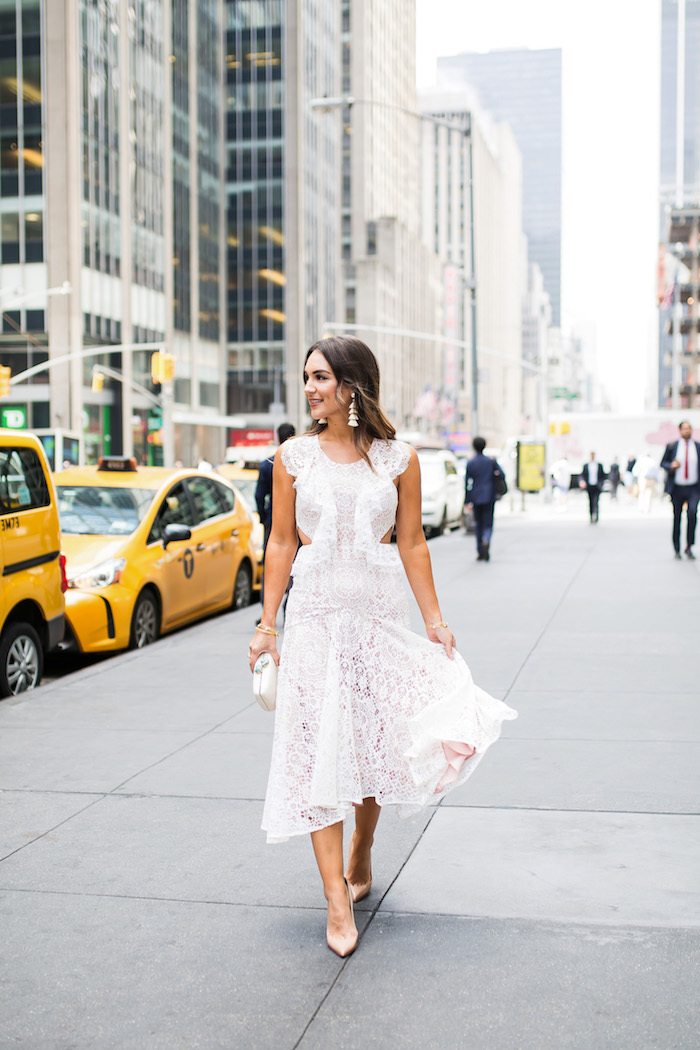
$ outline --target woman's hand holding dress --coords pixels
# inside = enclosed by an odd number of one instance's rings
[[[456,650],[456,641],[454,636],[449,627],[440,627],[436,628],[426,628],[428,639],[432,642],[439,643],[444,645],[447,655],[450,659],[454,659],[453,651]]]
[[[408,466],[398,479],[398,504],[396,518],[397,547],[410,585],[424,619],[429,640],[444,645],[449,658],[454,660],[455,638],[448,626],[429,628],[428,623],[440,624],[442,620],[433,581],[430,557],[421,520],[421,480],[419,462],[415,450],[411,450],[411,458]]]

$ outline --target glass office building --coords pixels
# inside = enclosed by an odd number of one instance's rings
[[[229,0],[227,34],[227,215],[228,333],[230,374],[229,411],[243,413],[264,413],[272,400],[280,401],[283,378],[285,326],[284,182],[283,0]]]
[[[170,58],[172,73],[172,258],[174,347],[177,359],[176,401],[194,408],[218,410],[225,405],[225,390],[223,362],[224,333],[221,322],[223,287],[223,237],[223,71],[221,38],[223,11],[221,0],[172,0],[172,51]]]
[[[340,13],[336,6],[302,0],[227,0],[226,63],[226,152],[229,409],[254,425],[268,424],[284,416],[300,423],[305,410],[298,398],[301,349],[323,334],[323,320],[336,317],[340,259],[340,127],[336,114],[318,116],[308,108],[310,99],[339,92]]]
[[[45,216],[43,101],[44,95],[41,40],[41,0],[0,0],[0,272],[3,276],[0,292],[3,312],[0,339],[0,361],[16,374],[47,361],[46,309],[41,296],[27,297],[21,280],[28,267],[33,271],[43,269]],[[46,375],[30,383],[21,397],[5,399],[0,407],[0,425],[5,425],[10,411],[28,427],[44,427],[49,423]]]
[[[161,344],[177,356],[176,403],[194,419],[176,428],[177,454],[191,460],[209,440],[201,424],[223,409],[221,308],[223,159],[222,112],[223,86],[221,36],[224,0],[46,0],[0,0],[0,119],[1,189],[0,292],[4,308],[1,355],[15,375],[52,355],[52,370],[13,387],[12,404],[23,408],[27,425],[59,427],[80,433],[89,462],[104,452],[135,454],[143,462],[161,459],[159,390],[151,381],[149,344]],[[92,384],[95,366],[104,367],[104,385]],[[71,292],[60,300],[55,293],[67,281]]]

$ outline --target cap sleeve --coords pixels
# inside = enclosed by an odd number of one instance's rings
[[[404,472],[409,465],[411,453],[411,446],[401,441],[396,440],[388,441],[375,442],[372,449],[371,457],[375,465],[381,467],[389,476],[393,480]]]
[[[297,477],[301,471],[305,461],[308,450],[309,442],[302,436],[288,439],[280,446],[279,453],[283,465],[289,475],[293,477]]]
[[[392,463],[390,465],[390,474],[393,479],[401,475],[407,468],[410,462],[411,454],[411,446],[404,442],[400,441],[392,441],[393,451]]]

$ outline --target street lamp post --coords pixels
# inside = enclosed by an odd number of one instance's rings
[[[351,107],[358,104],[380,107],[407,115],[419,120],[460,134],[467,141],[468,155],[469,199],[470,215],[470,274],[464,278],[465,285],[470,291],[471,335],[471,359],[470,363],[471,381],[471,427],[474,435],[478,431],[478,409],[479,405],[478,388],[479,377],[477,331],[477,290],[475,266],[474,185],[473,153],[471,119],[468,119],[466,125],[392,103],[345,95],[316,98],[312,98],[308,104],[310,110],[326,113]]]
[[[163,342],[149,343],[109,344],[102,346],[94,346],[52,357],[45,361],[11,377],[9,385],[14,386],[25,381],[34,376],[71,362],[79,361],[90,357],[107,356],[114,354],[131,354],[137,351],[163,352],[165,347]],[[174,385],[171,377],[161,383],[161,399],[149,393],[155,403],[162,405],[163,415],[162,439],[164,464],[169,467],[174,460]],[[114,370],[96,366],[96,370],[119,377],[124,382],[128,380],[129,386],[141,391],[145,390],[129,378],[121,376]]]
[[[18,297],[10,304],[2,308],[4,313],[10,310],[15,310],[37,296],[45,297],[64,296],[71,294],[72,287],[69,281],[64,281],[61,285],[47,289],[37,289],[32,291],[26,292],[21,288],[5,288],[0,290],[0,301],[7,295],[15,295]]]

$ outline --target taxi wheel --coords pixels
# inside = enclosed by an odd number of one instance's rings
[[[31,625],[24,623],[15,623],[9,625],[0,642],[0,696],[5,697],[22,693],[39,685],[43,668],[43,651],[41,642],[36,631]]]
[[[250,604],[252,595],[252,573],[250,567],[246,564],[242,564],[239,568],[235,579],[232,606],[235,611],[246,607]]]
[[[157,600],[153,591],[147,589],[140,594],[137,600],[132,617],[130,648],[142,648],[156,641],[159,634],[159,609]]]

